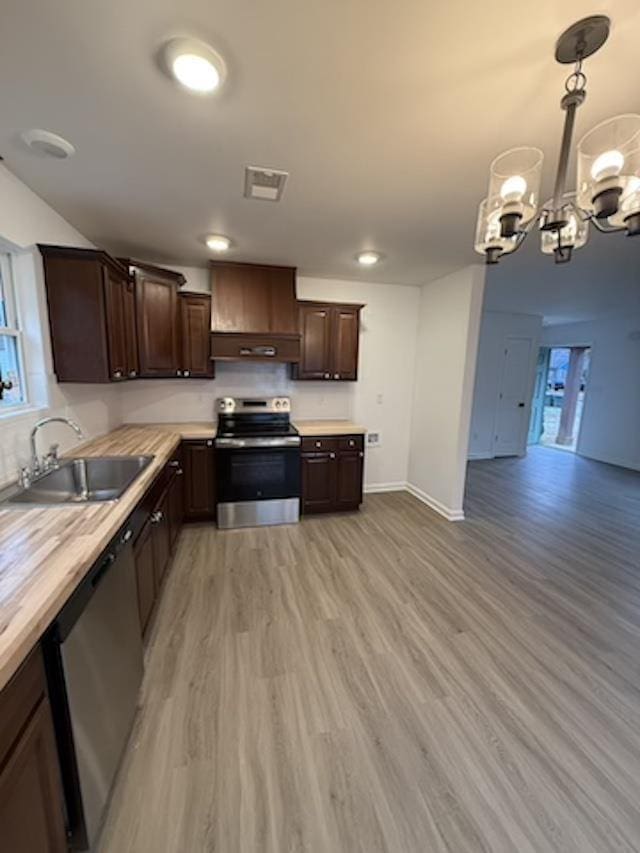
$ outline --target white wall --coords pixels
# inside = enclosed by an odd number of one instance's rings
[[[39,418],[51,415],[62,415],[76,420],[89,438],[104,433],[120,423],[118,390],[112,386],[58,385],[53,376],[41,257],[33,245],[38,242],[82,246],[92,246],[85,238],[5,168],[0,165],[0,238],[4,249],[15,253],[15,283],[26,342],[28,368],[28,386],[31,408],[18,417],[0,414],[0,485],[15,479],[18,467],[28,461],[29,451],[28,436],[32,426]],[[74,434],[65,426],[53,425],[45,428],[40,439],[42,452],[54,441],[59,442],[63,451],[76,442]]]
[[[484,284],[485,268],[474,265],[430,283],[421,289],[409,465],[411,491],[451,520],[463,519],[463,501],[471,407]]]
[[[523,398],[526,402],[526,421],[530,418],[532,392],[540,337],[542,329],[542,316],[491,311],[483,311],[481,324],[473,401],[469,446],[469,458],[492,458],[494,454],[495,421],[499,399],[505,344],[508,337],[531,337],[533,341],[530,371],[526,386],[523,390]],[[522,453],[526,453],[526,431],[523,437]]]
[[[298,298],[364,303],[361,322],[359,378],[357,382],[295,382],[290,379],[288,365],[217,363],[215,381],[156,380],[125,385],[121,387],[122,415],[125,422],[143,422],[185,420],[212,420],[215,398],[222,396],[250,396],[254,394],[287,394],[292,396],[293,418],[348,418],[382,434],[382,446],[368,450],[365,472],[366,488],[401,487],[407,480],[407,474],[417,319],[420,289],[415,287],[326,279],[298,277],[297,288]],[[188,289],[206,289],[206,269],[173,267],[186,275]]]
[[[617,312],[592,321],[545,327],[542,336],[542,345],[557,346],[588,345],[592,347],[590,370],[580,432],[576,453],[601,461],[640,470],[640,292],[638,292],[638,308],[632,312]]]

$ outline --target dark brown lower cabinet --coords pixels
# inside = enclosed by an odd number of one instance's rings
[[[153,530],[151,523],[147,522],[140,534],[134,546],[134,559],[136,572],[139,616],[142,634],[146,629],[154,606],[156,595],[155,573],[154,569]]]
[[[214,518],[216,510],[215,485],[215,461],[213,440],[209,439],[182,441],[182,461],[184,473],[184,520],[204,520]]]
[[[29,657],[0,694],[0,849],[15,853],[63,853],[67,850],[62,793],[50,708],[46,693],[46,687],[41,654],[38,647]]]
[[[176,545],[183,519],[183,484],[182,453],[180,449],[167,465],[150,491],[146,519],[134,544],[134,560],[136,573],[138,604],[141,631],[143,635],[147,629]]]
[[[170,560],[171,552],[171,546],[169,516],[170,497],[168,488],[164,493],[151,517],[155,581],[157,593],[161,585]]]
[[[362,493],[364,450],[364,438],[360,435],[338,437],[325,437],[303,438],[301,457],[302,475],[301,479],[302,485],[301,509],[304,514],[357,510],[362,501]]]

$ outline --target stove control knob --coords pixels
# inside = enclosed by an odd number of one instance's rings
[[[275,403],[275,408],[278,409],[281,407],[281,403],[280,400],[276,400]]]

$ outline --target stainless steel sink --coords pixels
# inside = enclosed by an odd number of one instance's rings
[[[116,500],[121,496],[152,460],[153,456],[142,455],[136,456],[75,458],[64,461],[56,468],[39,477],[28,486],[13,493],[6,499],[6,503],[15,504],[59,504],[101,502]]]

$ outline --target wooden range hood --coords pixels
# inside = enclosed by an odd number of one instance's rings
[[[212,313],[211,356],[213,360],[298,363],[300,359],[300,337],[296,291],[296,268],[279,266],[213,261],[211,265]]]

